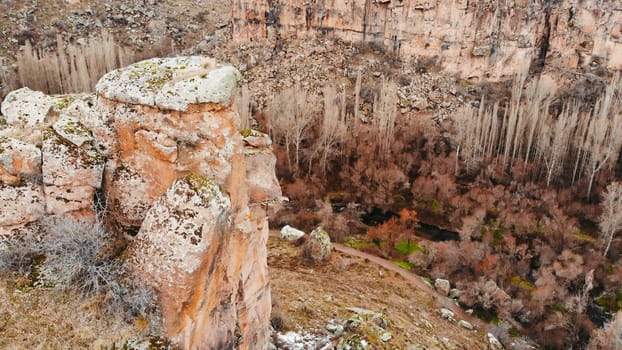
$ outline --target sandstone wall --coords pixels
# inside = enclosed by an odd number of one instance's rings
[[[372,42],[384,47],[386,51],[401,57],[419,57],[448,71],[457,73],[464,78],[485,78],[496,79],[519,72],[532,63],[541,64],[557,69],[600,66],[610,69],[620,69],[622,65],[622,5],[615,1],[581,1],[521,0],[505,1],[431,0],[319,0],[315,1],[243,0],[232,0],[233,38],[241,41],[258,40],[276,41],[280,37],[312,38],[318,36],[335,37],[343,40]]]

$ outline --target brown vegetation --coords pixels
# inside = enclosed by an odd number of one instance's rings
[[[291,184],[285,184],[284,193],[292,198],[291,208],[298,214],[298,224],[340,221],[340,240],[361,230],[350,223],[357,221],[351,206],[369,213],[374,209],[387,214],[386,219],[368,230],[366,238],[378,244],[361,244],[362,250],[407,261],[416,272],[436,278],[448,278],[460,289],[460,302],[488,321],[495,322],[501,338],[514,342],[522,335],[534,338],[547,348],[586,347],[590,334],[616,309],[622,277],[615,262],[620,255],[618,242],[612,238],[608,256],[603,257],[594,227],[601,211],[591,195],[616,177],[620,150],[619,77],[614,77],[591,109],[573,100],[559,100],[550,80],[517,77],[508,98],[482,98],[478,108],[465,108],[452,121],[438,125],[426,115],[409,116],[396,112],[395,117],[379,115],[388,79],[375,86],[363,83],[364,76],[358,75],[349,94],[329,88],[324,90],[324,114],[317,113],[307,116],[314,121],[307,124],[299,152],[310,166],[308,172],[298,172]],[[418,218],[455,228],[462,240],[455,242],[426,242],[415,236],[414,226],[406,223],[407,213],[416,207]],[[395,250],[395,244],[410,240],[419,247],[406,258]],[[291,173],[281,157],[276,169],[281,179],[291,179]],[[339,136],[330,138],[325,128],[330,123]],[[334,213],[327,206],[328,201],[344,212]],[[286,144],[276,142],[276,153]],[[603,234],[601,241],[607,244],[609,235]],[[318,205],[314,199],[323,198],[323,205]]]
[[[34,90],[43,91],[50,94],[62,94],[93,91],[98,80],[106,73],[112,70],[129,64],[133,59],[127,50],[117,45],[112,35],[104,31],[100,37],[94,37],[82,44],[65,42],[61,36],[57,34],[56,51],[48,52],[33,47],[30,41],[26,41],[22,51],[17,54],[17,61],[19,68],[19,77],[23,86],[27,86]]]

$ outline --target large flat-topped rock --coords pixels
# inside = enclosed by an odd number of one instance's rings
[[[111,100],[120,102],[152,106],[170,110],[187,111],[190,104],[217,103],[228,106],[234,93],[241,75],[234,67],[217,65],[213,59],[200,56],[187,56],[189,57],[155,58],[139,62],[126,67],[109,72],[99,81],[96,87],[97,94]]]

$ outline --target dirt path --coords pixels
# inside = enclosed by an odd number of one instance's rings
[[[398,274],[413,286],[435,297],[439,300],[444,299],[451,302],[442,303],[443,307],[449,309],[454,313],[457,320],[461,319],[467,321],[477,328],[484,331],[488,332],[488,325],[479,319],[465,312],[462,308],[446,297],[441,295],[437,291],[422,280],[421,276],[412,273],[400,267],[393,262],[371,254],[363,252],[341,244],[332,242],[333,248],[337,251],[350,256],[366,259],[388,270]],[[280,237],[280,232],[276,230],[271,230],[270,235],[274,237]]]

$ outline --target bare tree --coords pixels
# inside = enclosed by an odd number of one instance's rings
[[[577,104],[573,103],[565,105],[562,112],[555,120],[551,115],[544,117],[540,129],[537,146],[537,162],[544,163],[545,168],[545,175],[547,187],[551,182],[553,177],[558,175],[564,167],[568,154],[573,130],[575,130],[579,119],[579,109]]]
[[[589,174],[589,182],[586,196],[590,196],[593,184],[596,174],[605,167],[610,167],[617,161],[622,145],[622,103],[620,103],[620,96],[615,93],[622,87],[622,82],[620,78],[620,74],[616,73],[611,81],[607,86],[604,95],[596,102],[583,145],[584,149],[587,153],[586,168]]]
[[[393,141],[393,136],[395,128],[395,123],[397,115],[397,104],[398,100],[397,93],[397,87],[394,81],[388,80],[383,80],[379,94],[375,97],[373,108],[373,118],[372,123],[375,129],[375,143],[378,155],[385,155],[388,153],[390,146]]]
[[[93,91],[96,83],[104,74],[116,68],[128,65],[133,58],[130,52],[116,44],[113,35],[103,30],[100,36],[91,38],[85,45],[76,44],[65,42],[61,36],[57,35],[57,48],[55,52],[46,52],[40,49],[34,49],[28,40],[22,50],[17,53],[17,60],[19,68],[19,76],[22,84],[36,90],[44,91],[48,93],[65,93],[88,92]]]
[[[304,138],[313,116],[313,103],[307,93],[301,87],[299,83],[293,87],[285,90],[276,96],[271,105],[267,111],[268,123],[273,139],[277,140],[283,138],[285,143],[288,160],[288,164],[291,172],[295,173],[299,170],[301,147]],[[293,147],[294,156],[293,154],[294,162],[291,162],[291,148]]]
[[[607,186],[607,190],[602,195],[602,203],[601,201],[602,212],[599,218],[599,228],[601,232],[601,243],[604,249],[603,256],[606,256],[611,245],[614,236],[622,230],[622,184],[618,182],[612,182]]]
[[[347,131],[346,98],[345,92],[337,93],[335,87],[331,86],[326,86],[323,91],[324,99],[324,112],[318,139],[315,145],[315,150],[309,160],[309,168],[311,168],[312,161],[316,156],[320,156],[320,166],[323,172],[326,172],[327,163],[330,155],[340,153],[336,146],[343,143]]]

